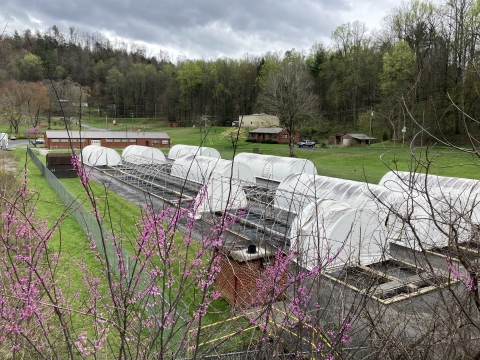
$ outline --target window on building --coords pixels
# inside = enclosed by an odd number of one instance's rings
[[[52,142],[60,142],[60,140],[58,139],[51,139]]]
[[[69,139],[61,139],[61,142],[65,142],[65,143],[69,142]]]
[[[113,139],[108,138],[107,137],[106,142],[113,142]]]
[[[121,139],[114,139],[114,142],[121,142]]]
[[[129,141],[134,143],[137,141],[134,139],[129,139]]]
[[[170,142],[167,140],[162,140],[162,144],[167,144]]]
[[[285,139],[288,139],[288,134],[284,134],[281,136]]]
[[[125,143],[129,141],[126,139],[122,139],[122,142],[126,142]]]

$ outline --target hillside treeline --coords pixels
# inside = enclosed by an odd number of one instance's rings
[[[384,19],[382,28],[373,32],[368,32],[368,25],[358,21],[341,25],[332,33],[330,44],[314,43],[309,51],[268,52],[260,56],[246,56],[241,59],[220,58],[211,60],[178,58],[173,60],[164,52],[148,57],[146,49],[138,44],[112,41],[99,34],[85,34],[72,27],[64,34],[55,25],[45,31],[5,34],[0,44],[0,96],[10,95],[15,87],[34,88],[45,87],[46,91],[34,101],[32,89],[27,91],[29,118],[34,126],[40,116],[50,116],[58,101],[51,100],[57,97],[71,104],[86,102],[101,115],[107,114],[117,117],[145,117],[160,118],[186,125],[194,124],[205,114],[213,124],[223,125],[238,119],[238,115],[264,112],[257,100],[264,78],[283,61],[302,61],[315,83],[314,90],[318,98],[318,115],[301,125],[305,135],[325,134],[333,132],[368,132],[371,125],[374,136],[398,137],[403,126],[413,129],[420,125],[412,123],[411,116],[424,127],[447,134],[459,134],[479,129],[471,119],[480,119],[478,46],[480,33],[480,6],[477,0],[449,0],[444,2],[410,1],[398,6]],[[3,111],[11,119],[19,114],[13,101],[2,101]],[[52,83],[57,89],[58,95],[52,96]]]

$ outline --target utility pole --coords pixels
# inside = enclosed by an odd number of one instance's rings
[[[369,139],[369,146],[371,146],[372,129],[372,121],[374,113],[373,112],[373,107],[371,107],[370,122]]]

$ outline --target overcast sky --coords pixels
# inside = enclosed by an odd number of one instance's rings
[[[0,22],[2,29],[8,21],[7,33],[12,34],[15,29],[21,33],[26,29],[38,29],[42,31],[55,25],[66,35],[71,25],[81,32],[90,33],[99,32],[112,39],[132,41],[145,44],[148,50],[148,55],[158,55],[160,49],[169,53],[172,61],[182,54],[190,59],[197,58],[211,59],[220,57],[241,58],[248,54],[259,55],[269,51],[285,51],[292,48],[308,51],[315,42],[328,42],[333,30],[342,24],[358,20],[364,22],[369,30],[380,28],[382,19],[392,8],[399,5],[399,0],[283,0],[278,1],[266,0],[246,0],[240,1],[218,0],[133,0],[4,0],[1,7]]]

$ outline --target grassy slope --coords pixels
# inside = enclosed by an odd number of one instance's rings
[[[95,182],[91,182],[92,190],[100,209],[102,216],[108,218],[103,225],[108,229],[115,229],[117,235],[124,239],[125,247],[132,255],[134,248],[132,240],[136,233],[136,225],[141,215],[141,209],[115,193],[107,190]],[[63,237],[70,239],[68,247],[61,245],[66,255],[64,269],[68,272],[75,269],[74,261],[87,257],[87,268],[92,269],[97,268],[98,264],[91,254],[86,236],[72,217],[70,217],[61,225]],[[50,213],[50,219],[54,219],[60,215],[62,206],[58,197],[51,188],[33,163],[28,163],[30,184],[40,194],[39,199],[45,199],[37,203],[40,218],[47,218]],[[204,320],[205,324],[215,323],[229,317],[230,307],[223,298],[213,301]],[[81,202],[88,211],[92,208],[87,198],[85,191],[76,177],[72,179],[60,179],[65,188]],[[80,277],[76,276],[73,280],[80,286]],[[60,241],[54,241],[52,244],[56,249]],[[38,157],[45,163],[45,156]],[[238,342],[244,341],[243,337],[239,337]],[[78,276],[78,271],[71,271]],[[193,297],[193,293],[186,296]],[[180,242],[180,237],[176,238]],[[194,257],[191,253],[190,258]]]

